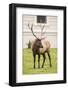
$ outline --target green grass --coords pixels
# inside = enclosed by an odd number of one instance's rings
[[[23,67],[22,72],[24,74],[28,74],[26,75],[31,74],[44,74],[53,73],[57,73],[57,49],[55,48],[51,48],[50,51],[51,57],[52,67],[49,66],[49,60],[47,55],[46,53],[46,58],[44,66],[44,68],[42,68],[38,69],[38,57],[36,57],[36,69],[33,68],[33,64],[34,64],[33,60],[32,51],[31,49],[23,49],[24,55],[23,53],[23,57],[22,61],[23,59],[22,63],[23,61],[22,69]],[[41,55],[40,63],[40,67],[41,66],[43,62],[43,58]]]

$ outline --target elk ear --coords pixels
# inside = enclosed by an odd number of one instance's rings
[[[46,38],[47,37],[43,37],[43,38],[40,39],[42,40]]]

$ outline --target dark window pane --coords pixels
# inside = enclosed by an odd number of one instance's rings
[[[47,16],[37,16],[37,23],[46,23],[47,22],[46,17]]]

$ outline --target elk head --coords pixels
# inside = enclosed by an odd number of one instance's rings
[[[43,46],[40,39],[36,39],[34,45],[38,48],[43,48]]]

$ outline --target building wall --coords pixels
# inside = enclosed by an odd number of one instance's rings
[[[26,48],[27,48],[27,44],[29,41],[30,40],[31,41],[35,38],[32,34],[30,29],[28,28],[28,24],[31,26],[33,23],[33,30],[36,36],[39,37],[41,36],[41,29],[44,24],[38,24],[36,20],[37,20],[37,16],[31,15],[23,15],[23,21],[22,19],[23,23],[22,21],[23,27],[23,42],[24,40],[23,47]],[[51,48],[57,48],[57,17],[55,16],[47,16],[47,23],[45,25],[45,29],[44,27],[43,32],[44,32],[46,33],[42,36],[48,37],[46,38],[50,41],[51,45]]]

